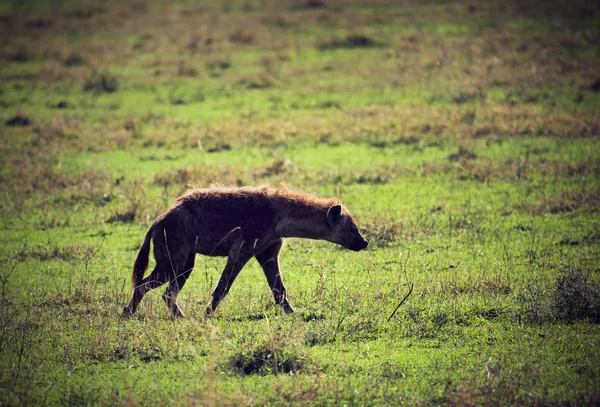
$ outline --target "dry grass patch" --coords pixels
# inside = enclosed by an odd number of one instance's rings
[[[583,320],[588,320],[595,323],[600,322],[600,284],[592,271],[579,268],[569,265],[564,265],[560,271],[551,281],[549,287],[544,287],[539,283],[530,286],[520,297],[523,304],[524,315],[530,320],[537,323],[556,320],[570,323]]]
[[[32,259],[43,261],[55,260],[68,261],[85,259],[91,257],[98,248],[92,246],[70,245],[64,247],[60,247],[55,245],[40,245],[38,246],[28,246],[20,248],[14,251],[9,257],[16,260],[21,261]]]
[[[558,214],[578,211],[585,212],[598,212],[600,209],[600,189],[594,189],[590,190],[585,188],[580,188],[576,190],[565,192],[559,195],[547,198],[540,202],[527,208],[533,212],[539,214],[543,213]]]
[[[467,295],[478,294],[483,296],[496,295],[508,295],[513,291],[513,287],[510,282],[506,281],[500,276],[489,277],[470,281],[462,280],[458,280],[451,278],[445,280],[441,280],[439,284],[439,294]]]
[[[551,305],[554,314],[557,319],[567,321],[573,321],[586,319],[590,319],[595,322],[600,322],[600,283],[592,280],[590,273],[573,267],[566,267],[562,275],[556,278],[552,292]]]
[[[204,187],[218,182],[225,185],[247,185],[253,182],[251,175],[253,171],[231,166],[204,166],[193,168],[185,167],[164,172],[158,173],[154,176],[153,184],[166,188],[173,186],[179,186],[183,190],[192,185],[200,187]]]
[[[296,374],[303,369],[306,363],[305,357],[301,356],[290,350],[278,346],[274,348],[268,345],[259,345],[245,351],[239,352],[230,357],[227,363],[227,367],[237,373],[243,375],[260,374],[258,375],[281,374]]]
[[[369,242],[369,246],[373,248],[377,248],[392,247],[399,244],[401,240],[404,240],[407,232],[406,227],[402,222],[377,220],[379,221],[367,221],[361,225],[361,230],[365,237]]]
[[[320,50],[350,49],[363,48],[370,48],[383,47],[383,43],[365,34],[359,33],[349,33],[342,37],[335,37],[331,39],[321,39],[317,41],[316,47]]]
[[[15,114],[15,115],[5,121],[5,125],[7,126],[20,127],[18,126],[23,127],[28,126],[32,124],[32,121],[28,115],[22,111],[18,110]]]

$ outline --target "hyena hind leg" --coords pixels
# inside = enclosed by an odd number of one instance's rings
[[[176,302],[177,297],[180,291],[184,286],[194,267],[196,254],[192,252],[188,256],[182,270],[177,274],[172,274],[167,288],[163,294],[162,297],[166,304],[168,311],[175,317],[183,317],[184,315],[178,306]]]
[[[134,315],[140,302],[146,293],[151,290],[160,287],[168,281],[168,269],[159,265],[157,265],[149,276],[145,278],[135,287],[131,301],[124,309],[123,316]]]

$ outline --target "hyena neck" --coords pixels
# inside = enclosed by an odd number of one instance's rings
[[[291,202],[286,205],[283,205],[278,212],[278,220],[276,226],[276,232],[278,236],[283,238],[292,237],[314,239],[323,239],[327,232],[327,225],[326,223],[328,207],[323,207],[316,205],[299,205]]]

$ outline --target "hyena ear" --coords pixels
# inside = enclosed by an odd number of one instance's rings
[[[342,211],[342,209],[340,205],[334,205],[329,208],[327,215],[327,219],[329,226],[333,226],[338,223],[341,217]]]

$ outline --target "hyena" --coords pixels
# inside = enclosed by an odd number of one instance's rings
[[[173,316],[184,316],[176,303],[177,295],[185,284],[192,271],[197,253],[209,256],[227,256],[227,263],[205,312],[209,315],[215,311],[243,267],[254,256],[262,267],[276,303],[280,305],[287,314],[294,311],[288,300],[280,272],[278,256],[285,238],[293,237],[326,240],[358,252],[367,247],[368,241],[361,235],[353,218],[337,199],[320,199],[301,193],[272,188],[267,186],[234,188],[215,186],[206,189],[191,189],[178,198],[167,212],[159,216],[149,228],[134,264],[132,274],[133,296],[128,306],[124,310],[124,315],[131,315],[135,313],[139,303],[147,292],[168,282],[168,286],[162,297]],[[148,277],[143,278],[148,265],[151,239],[154,246],[155,268]]]

